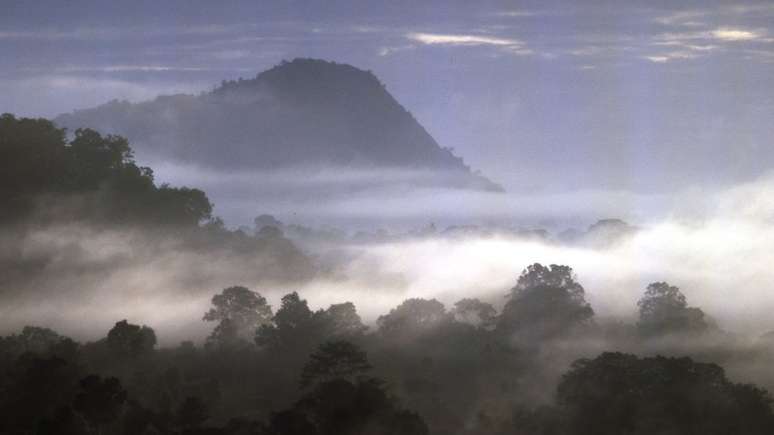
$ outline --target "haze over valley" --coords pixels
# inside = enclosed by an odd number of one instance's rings
[[[247,2],[27,2],[8,0],[0,5],[0,141],[0,434],[449,435],[774,434],[774,269],[774,181],[772,63],[774,56],[774,8],[766,2],[470,2]]]

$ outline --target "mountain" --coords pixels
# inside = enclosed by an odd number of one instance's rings
[[[252,170],[318,166],[353,168],[386,168],[402,170],[443,171],[442,182],[453,186],[496,191],[503,190],[500,186],[473,171],[449,149],[442,148],[405,108],[400,105],[373,73],[348,65],[312,59],[285,61],[249,80],[224,81],[214,90],[198,95],[181,95],[161,96],[151,101],[136,103],[113,101],[97,107],[59,116],[55,122],[70,129],[85,127],[125,136],[131,141],[140,158],[157,158],[192,163],[217,169]]]

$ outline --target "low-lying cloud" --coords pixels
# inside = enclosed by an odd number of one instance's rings
[[[772,258],[774,208],[773,179],[769,177],[717,193],[684,195],[683,207],[641,225],[641,231],[607,244],[566,244],[553,240],[525,239],[504,231],[453,236],[446,234],[394,237],[377,242],[341,241],[315,245],[299,241],[326,271],[309,280],[268,279],[267,270],[277,270],[269,257],[244,255],[221,249],[199,251],[182,248],[174,239],[114,230],[99,230],[77,226],[55,227],[32,232],[16,244],[25,260],[44,259],[32,277],[16,280],[6,278],[0,304],[3,332],[16,329],[26,323],[40,323],[77,337],[96,339],[95,331],[105,331],[116,321],[125,318],[157,328],[162,344],[172,344],[185,338],[202,339],[211,327],[200,320],[211,296],[227,286],[241,284],[263,293],[276,308],[282,295],[297,290],[316,308],[351,300],[369,323],[408,297],[438,298],[449,306],[463,297],[478,297],[499,306],[523,268],[535,262],[572,265],[599,317],[634,318],[637,300],[651,281],[667,281],[682,288],[691,305],[701,307],[725,329],[754,336],[774,328],[770,315],[774,305]],[[558,218],[568,210],[559,209]]]

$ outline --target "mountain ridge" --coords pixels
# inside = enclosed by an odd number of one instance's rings
[[[457,174],[455,186],[490,191],[502,191],[502,187],[474,171],[449,149],[441,147],[412,114],[399,103],[373,73],[349,65],[315,59],[297,59],[283,62],[250,78],[224,81],[213,90],[196,95],[183,94],[160,96],[152,100],[136,103],[115,100],[94,108],[75,111],[55,118],[58,125],[70,128],[88,127],[125,136],[135,144],[138,154],[217,168],[242,169],[271,169],[314,164],[347,167],[382,167],[437,170]]]

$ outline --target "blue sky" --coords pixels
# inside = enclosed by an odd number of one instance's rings
[[[90,107],[114,98],[140,101],[161,94],[207,91],[224,79],[251,77],[286,58],[317,57],[371,69],[442,145],[452,147],[472,165],[514,191],[553,192],[584,188],[652,192],[731,185],[754,179],[774,166],[774,82],[774,2],[631,2],[609,1],[474,2],[358,1],[208,2],[195,0],[110,2],[98,1],[0,1],[0,111],[29,116],[52,116],[75,109]]]

